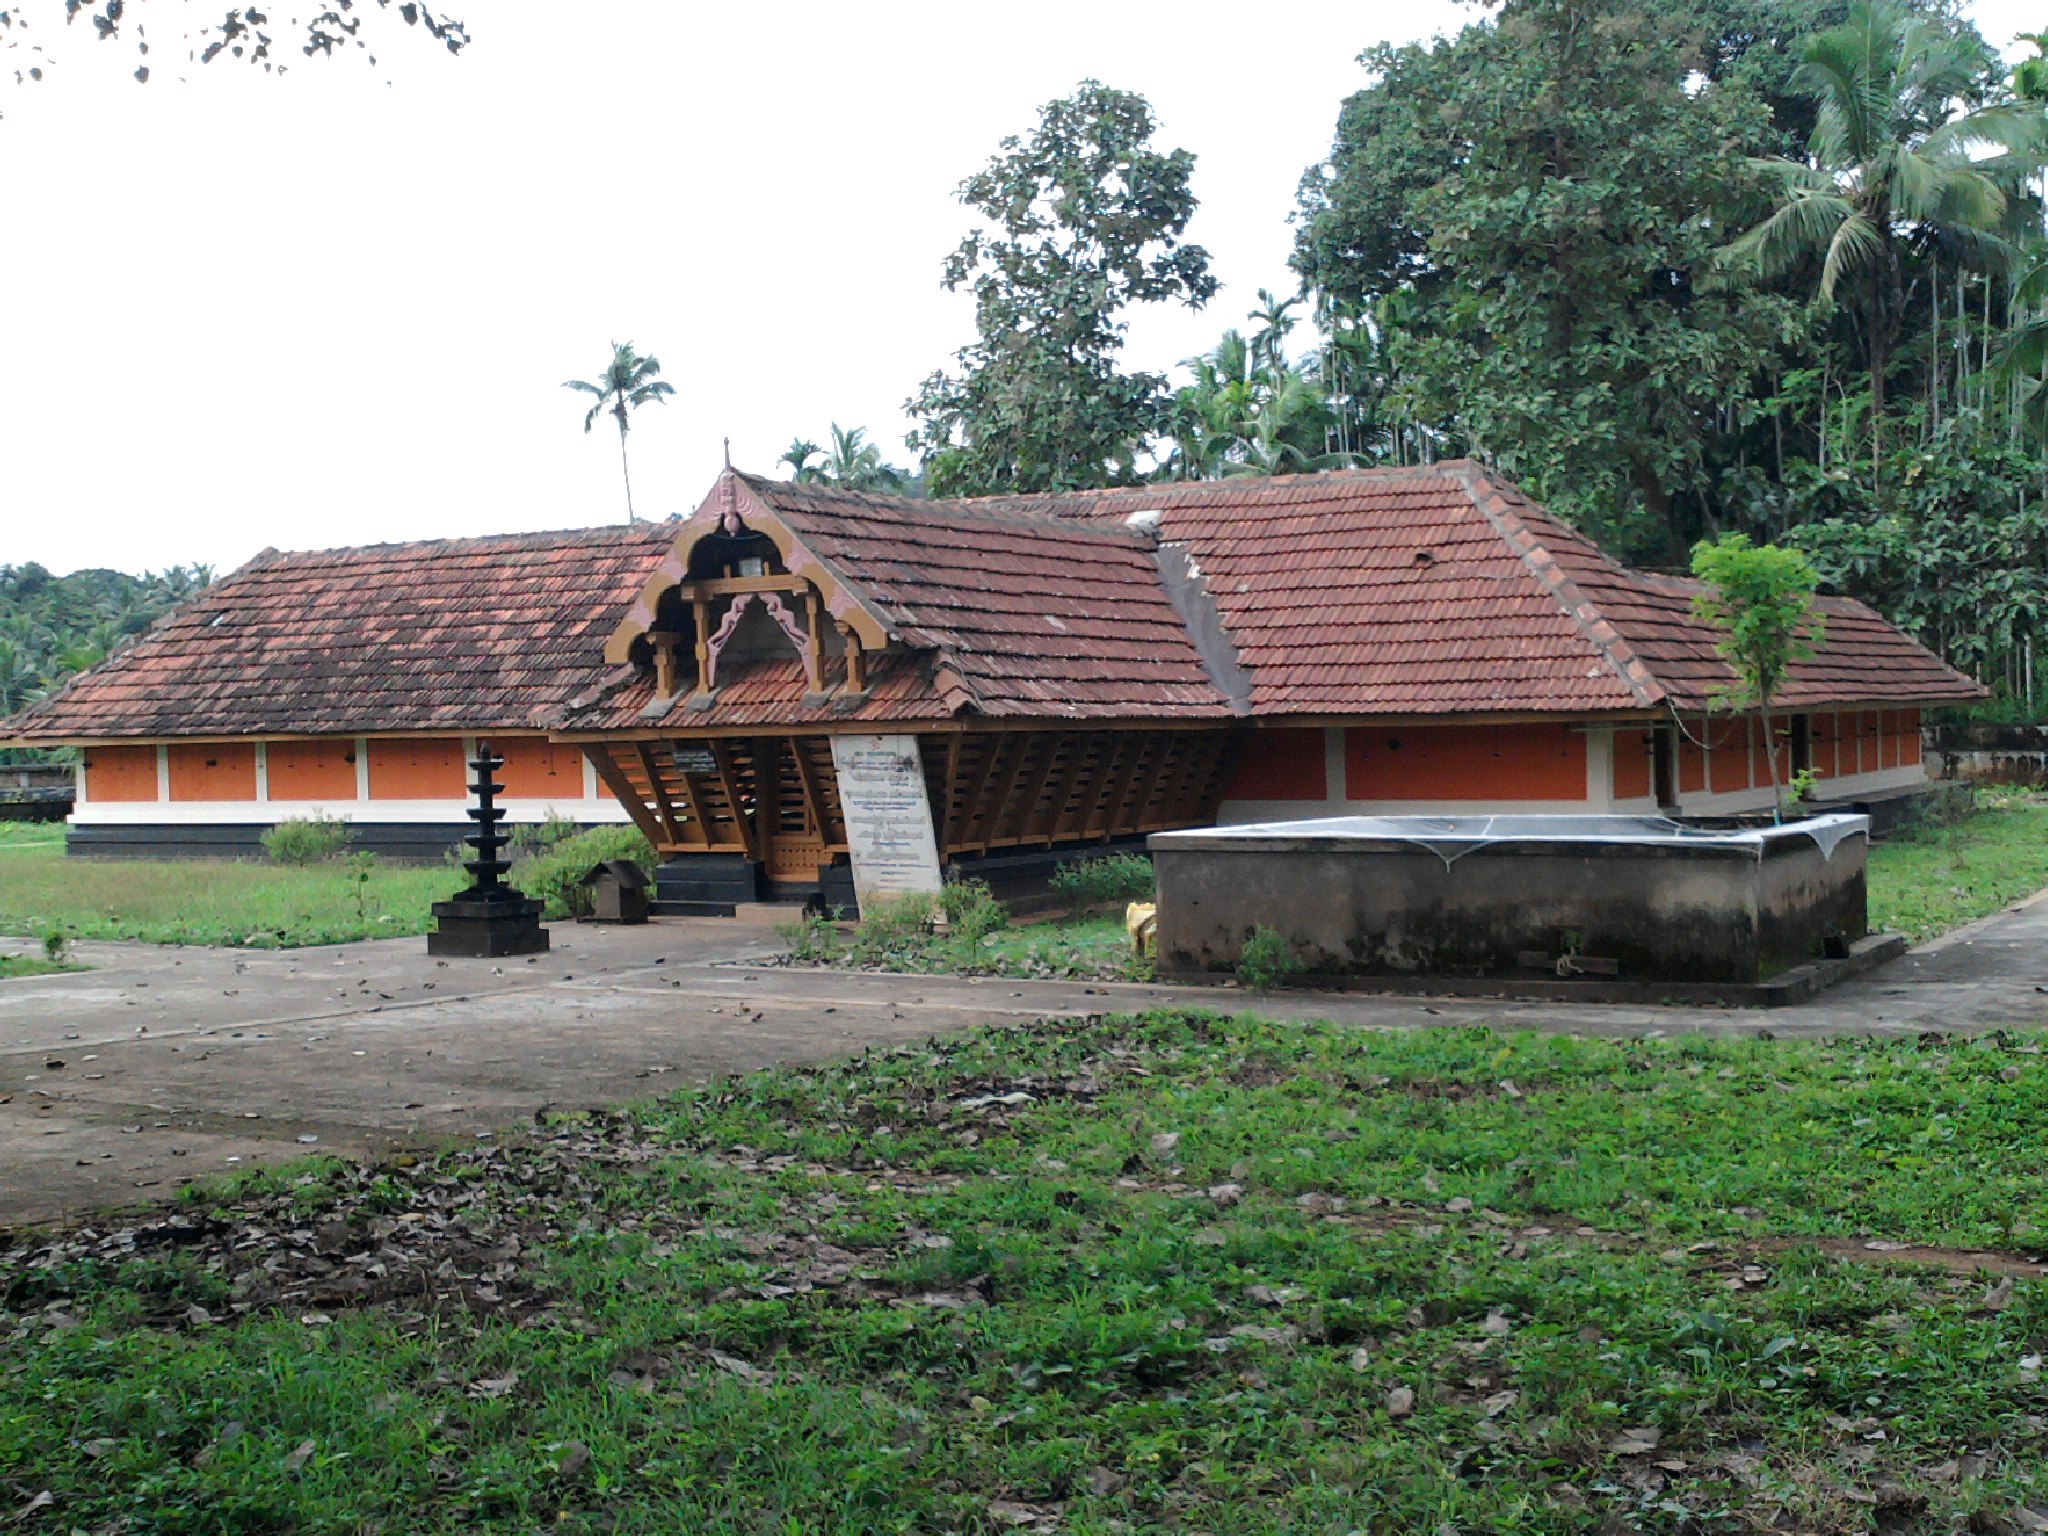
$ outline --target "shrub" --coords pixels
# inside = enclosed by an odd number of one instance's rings
[[[852,949],[855,958],[863,962],[878,960],[906,947],[920,944],[931,935],[938,906],[934,896],[923,893],[906,893],[891,897],[877,897],[866,905],[854,931]]]
[[[562,840],[522,861],[509,876],[513,885],[544,904],[544,915],[551,920],[587,916],[591,906],[583,881],[597,866],[615,859],[631,859],[652,875],[659,859],[648,840],[633,826],[596,828]]]
[[[1271,926],[1260,923],[1243,943],[1236,972],[1241,982],[1254,990],[1265,991],[1285,984],[1303,969],[1303,964],[1285,938]]]
[[[261,842],[269,856],[276,862],[291,865],[304,865],[335,859],[343,854],[353,837],[353,831],[346,820],[318,814],[312,817],[284,819],[261,835]]]
[[[775,931],[786,947],[789,957],[793,960],[806,963],[828,963],[837,957],[841,947],[838,927],[825,917],[807,916],[778,924]]]
[[[952,933],[970,947],[976,946],[986,937],[1008,926],[1010,919],[1008,911],[982,880],[964,880],[946,884],[938,901]]]
[[[510,829],[508,845],[515,858],[529,856],[551,849],[579,835],[578,825],[571,819],[551,810],[543,821],[536,823],[521,823]]]
[[[1061,865],[1050,879],[1051,888],[1064,904],[1072,908],[1082,908],[1154,898],[1156,883],[1153,865],[1149,857],[1140,854],[1123,853]]]
[[[42,940],[42,948],[45,959],[52,964],[61,964],[67,962],[71,937],[60,929],[52,929],[44,933]]]

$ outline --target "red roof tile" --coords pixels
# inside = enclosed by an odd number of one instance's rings
[[[960,713],[1054,719],[1601,713],[1705,707],[1733,678],[1691,610],[1692,583],[1630,571],[1474,463],[947,502],[881,497],[734,475],[691,522],[264,556],[198,596],[137,642],[10,723],[14,739],[527,728],[606,729],[936,720]],[[605,641],[658,570],[678,571],[674,547],[708,519],[718,495],[737,496],[744,516],[771,517],[889,630],[893,649],[872,659],[867,697],[808,704],[795,662],[735,663],[707,711],[682,698],[653,707],[646,677],[603,663]],[[1784,700],[1790,705],[1931,702],[1980,696],[1982,690],[1860,605],[1830,598],[1821,653],[1796,669]],[[1206,661],[1192,635],[1221,621]]]
[[[1191,552],[1254,680],[1255,715],[1424,715],[1478,712],[1574,713],[1709,705],[1735,676],[1714,651],[1714,632],[1691,616],[1693,583],[1631,571],[1474,462],[1448,461],[1432,466],[1134,488],[980,503],[1100,521],[1156,513],[1160,537]],[[1795,706],[1968,699],[1985,691],[1859,603],[1824,598],[1825,638],[1817,656],[1796,668],[1783,700]]]
[[[603,644],[620,612],[672,544],[676,525],[672,522],[294,553],[267,552],[198,594],[113,656],[15,717],[5,729],[17,739],[263,734],[344,734],[433,729],[456,731],[520,728],[603,680]]]

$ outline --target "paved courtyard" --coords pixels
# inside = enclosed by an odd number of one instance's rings
[[[634,929],[555,925],[553,953],[532,959],[434,961],[419,938],[283,951],[234,951],[87,942],[77,947],[90,972],[0,982],[0,1227],[168,1197],[190,1179],[314,1152],[372,1153],[449,1137],[488,1136],[548,1105],[574,1107],[645,1095],[687,1081],[778,1063],[820,1060],[962,1027],[1166,1004],[1231,1009],[1249,1001],[1233,989],[858,974],[761,966],[777,942],[763,921],[674,918]],[[2038,899],[1925,947],[1808,1005],[1753,1011],[1288,993],[1250,1000],[1259,1013],[1379,1028],[1464,1024],[1595,1033],[1909,1033],[2035,1026],[2048,1018],[2048,901]],[[28,953],[27,942],[0,940],[0,949]]]

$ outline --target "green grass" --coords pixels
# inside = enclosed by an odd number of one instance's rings
[[[0,980],[73,972],[87,968],[82,966],[66,962],[54,962],[37,957],[0,955]]]
[[[360,887],[346,862],[285,867],[261,861],[72,859],[64,856],[61,826],[29,838],[12,831],[20,823],[0,826],[0,933],[39,938],[56,931],[70,938],[140,940],[157,943],[287,946],[420,934],[430,925],[429,905],[465,883],[462,873],[442,867],[375,866]]]
[[[192,1197],[173,1228],[0,1250],[0,1481],[27,1530],[743,1532],[1811,1532],[2027,1530],[2016,1510],[2048,1507],[2047,1281],[1949,1273],[1861,1247],[1862,1238],[2033,1249],[2048,1241],[2048,1168],[2038,1154],[2048,1083],[2039,1041],[1606,1041],[1464,1030],[1382,1034],[1159,1014],[978,1033],[820,1069],[770,1072],[403,1166],[323,1162]]]
[[[789,924],[783,931],[795,962],[896,972],[984,975],[1023,979],[1151,980],[1155,974],[1152,959],[1135,955],[1121,917],[1095,916],[1010,926],[975,940],[950,935],[914,932],[876,934],[857,927],[849,935],[828,924]]]
[[[1993,913],[2048,886],[2048,803],[2035,796],[1989,793],[1982,808],[1951,827],[1927,829],[1875,845],[1870,852],[1868,876],[1871,927],[1875,931],[1902,932],[1918,942]]]

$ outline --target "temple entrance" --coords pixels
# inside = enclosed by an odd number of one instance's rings
[[[761,861],[769,880],[776,886],[817,884],[820,870],[845,848],[845,834],[839,813],[829,740],[823,737],[788,737],[749,741],[750,757],[759,766],[760,784],[754,809]]]
[[[1046,731],[1007,729],[919,733],[918,742],[940,858],[947,863],[1021,857],[1041,851],[1126,840],[1168,828],[1212,822],[1234,757],[1235,737],[1227,728],[1156,728]],[[664,881],[696,864],[723,889],[750,886],[746,899],[795,900],[823,888],[852,890],[845,864],[848,846],[829,736],[800,735],[580,740],[598,773],[668,863]]]

